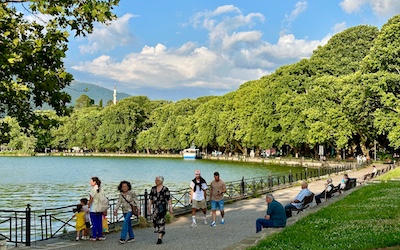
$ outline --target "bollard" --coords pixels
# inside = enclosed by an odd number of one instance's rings
[[[6,243],[7,245],[7,241],[5,237],[0,236],[0,250],[6,250],[7,248]]]

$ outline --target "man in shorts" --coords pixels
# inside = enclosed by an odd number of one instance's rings
[[[212,220],[211,226],[214,227],[216,226],[216,212],[217,208],[219,209],[221,217],[221,224],[224,224],[224,204],[223,195],[226,191],[226,186],[224,182],[220,178],[219,172],[215,172],[214,175],[214,180],[211,182],[210,187],[210,198],[211,202],[212,218],[213,222]]]
[[[207,210],[206,195],[207,185],[206,181],[202,178],[200,174],[200,170],[196,170],[195,173],[195,178],[191,181],[190,186],[191,190],[190,195],[190,200],[192,204],[192,222],[191,227],[195,227],[197,226],[196,217],[195,219],[196,212],[198,209],[202,209],[204,218],[204,224],[207,224],[207,221],[206,216]]]

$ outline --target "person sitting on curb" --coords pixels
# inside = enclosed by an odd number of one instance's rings
[[[286,217],[289,218],[292,216],[292,209],[301,209],[303,205],[302,203],[305,197],[309,195],[311,195],[312,192],[308,189],[308,184],[306,181],[302,181],[301,187],[302,189],[299,193],[295,198],[295,199],[285,206]]]
[[[266,197],[266,202],[268,206],[265,217],[264,218],[260,218],[256,220],[256,233],[260,232],[262,229],[262,227],[285,227],[286,225],[286,216],[285,211],[282,205],[282,204],[275,200],[272,194],[267,194]]]
[[[323,191],[319,194],[315,196],[315,200],[317,205],[321,203],[321,198],[324,198],[326,200],[327,198],[331,198],[332,194],[332,190],[334,189],[334,185],[332,183],[332,178],[328,178],[326,183],[324,191]]]

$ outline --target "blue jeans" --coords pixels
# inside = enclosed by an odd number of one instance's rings
[[[262,229],[262,227],[274,227],[274,224],[272,220],[268,220],[263,218],[260,218],[256,220],[256,233],[260,232]]]
[[[121,239],[126,240],[127,240],[126,238],[127,234],[129,234],[129,238],[128,239],[134,238],[134,235],[131,222],[132,212],[127,212],[129,213],[124,213],[124,221],[121,233]]]
[[[94,238],[98,238],[103,237],[102,232],[102,213],[100,212],[90,212],[90,216],[92,224],[92,237]]]
[[[212,211],[217,210],[217,207],[220,211],[224,211],[224,200],[216,201],[215,200],[211,200],[211,209]]]

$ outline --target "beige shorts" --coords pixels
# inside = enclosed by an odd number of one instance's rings
[[[207,208],[207,204],[205,199],[204,199],[200,201],[194,200],[192,200],[192,208],[199,209],[205,209]]]

